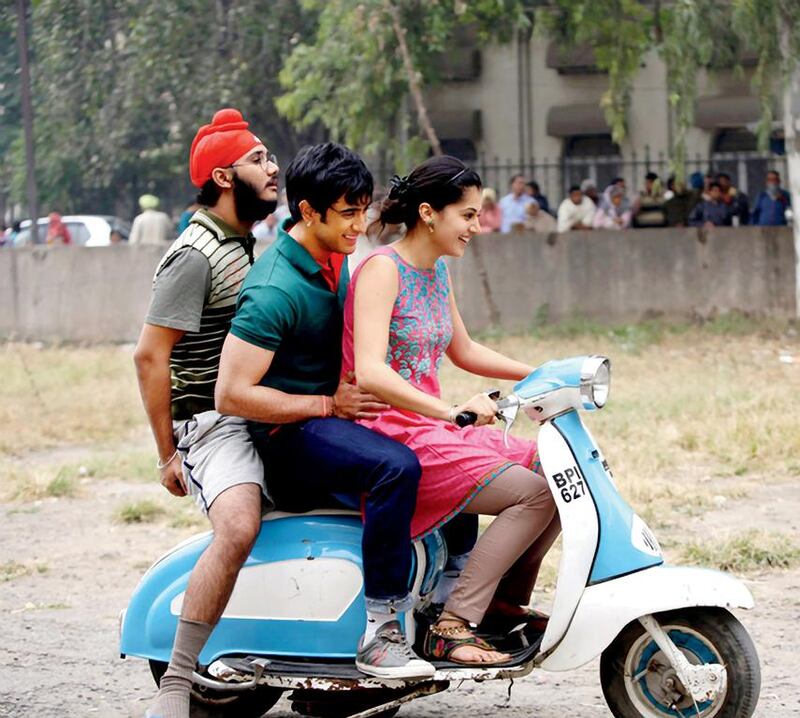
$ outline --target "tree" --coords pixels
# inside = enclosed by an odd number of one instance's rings
[[[319,26],[312,39],[297,45],[285,63],[280,75],[281,84],[286,91],[277,101],[278,110],[298,127],[321,122],[335,140],[341,141],[366,154],[379,157],[395,170],[404,171],[427,151],[440,152],[436,131],[429,121],[422,91],[437,83],[435,58],[445,52],[457,29],[463,26],[477,26],[482,41],[513,36],[513,30],[526,24],[525,3],[519,0],[490,0],[429,2],[414,0],[305,0],[304,7],[319,14]],[[409,96],[414,104],[416,124],[407,143],[403,140],[411,125],[408,108]]]
[[[274,110],[273,99],[278,91],[276,75],[281,62],[299,38],[314,30],[315,18],[290,0],[274,0],[267,10],[259,0],[166,0],[160,3],[138,3],[128,0],[37,0],[32,9],[33,98],[36,117],[37,176],[43,204],[65,211],[105,212],[130,216],[136,212],[136,198],[146,190],[159,195],[168,207],[184,206],[194,194],[187,177],[187,151],[198,124],[209,121],[214,111],[227,104],[240,108],[260,135],[279,156],[293,153],[301,143],[317,136],[318,128],[299,133]],[[24,192],[24,168],[21,144],[0,145],[6,165],[14,168],[12,190],[18,200]],[[7,131],[13,134],[20,123],[0,114],[0,142]],[[0,39],[3,29],[0,11]],[[4,66],[0,63],[0,83]]]
[[[26,190],[29,213],[32,219],[30,231],[33,242],[38,243],[38,194],[35,173],[34,145],[33,136],[33,113],[31,97],[31,85],[28,40],[28,10],[26,0],[16,0],[18,53],[20,68],[20,95],[24,137],[26,178]]]

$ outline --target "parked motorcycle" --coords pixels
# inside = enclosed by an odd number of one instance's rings
[[[354,666],[357,643],[365,628],[360,517],[356,511],[326,508],[301,514],[273,512],[266,516],[254,548],[241,571],[226,610],[202,652],[194,680],[193,700],[211,706],[221,716],[261,716],[288,690],[296,713],[323,718],[393,716],[405,702],[446,690],[453,682],[519,679],[536,668],[551,671],[575,670],[600,654],[600,679],[607,705],[615,718],[749,718],[755,709],[760,689],[760,665],[753,641],[730,610],[754,606],[749,590],[733,576],[710,570],[666,565],[656,536],[618,493],[609,465],[577,412],[602,409],[610,392],[610,362],[602,356],[580,356],[541,365],[497,403],[507,433],[521,411],[542,425],[537,439],[542,467],[557,505],[564,537],[552,614],[543,633],[524,623],[501,635],[486,636],[497,648],[513,655],[504,666],[470,666],[434,661],[436,675],[423,680],[387,680],[362,675]],[[121,654],[148,659],[156,682],[166,669],[189,575],[211,538],[209,532],[187,539],[160,559],[145,573],[121,619]],[[430,600],[443,569],[447,552],[439,532],[413,543],[413,565],[408,584],[417,606],[402,616],[408,639],[419,647],[430,619]],[[466,412],[457,418],[463,425],[476,419]]]

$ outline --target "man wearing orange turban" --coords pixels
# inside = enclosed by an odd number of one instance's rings
[[[201,650],[225,608],[239,572],[260,529],[262,511],[272,506],[264,480],[264,470],[242,418],[219,415],[214,409],[214,393],[221,349],[234,315],[238,289],[254,261],[251,226],[274,210],[277,199],[278,163],[236,109],[223,109],[215,114],[211,123],[200,127],[192,143],[189,158],[190,178],[199,191],[198,202],[202,207],[192,217],[187,228],[170,247],[156,269],[151,302],[135,353],[140,390],[157,446],[161,484],[175,496],[191,494],[212,523],[213,539],[193,570],[183,600],[170,663],[160,683],[159,692],[146,714],[151,718],[188,718],[192,674]]]

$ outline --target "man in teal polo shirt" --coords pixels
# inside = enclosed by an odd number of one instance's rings
[[[355,663],[366,674],[388,678],[430,677],[435,668],[412,652],[394,615],[412,606],[407,583],[411,568],[410,527],[421,470],[412,450],[353,422],[358,418],[372,418],[386,406],[347,380],[340,381],[343,308],[349,277],[345,258],[355,250],[357,238],[363,232],[373,188],[372,176],[358,155],[338,144],[327,143],[303,149],[286,170],[286,192],[291,215],[280,230],[277,241],[259,258],[243,284],[231,329],[223,347],[215,403],[220,412],[250,419],[266,465],[270,488],[278,505],[294,504],[297,498],[318,500],[337,492],[365,496],[362,546],[367,622]]]

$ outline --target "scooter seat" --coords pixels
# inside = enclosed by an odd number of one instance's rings
[[[270,512],[263,517],[263,521],[270,521],[293,517],[326,516],[361,516],[360,512],[355,510],[340,508],[332,508],[322,508],[299,512],[295,512],[280,510],[275,510]]]

